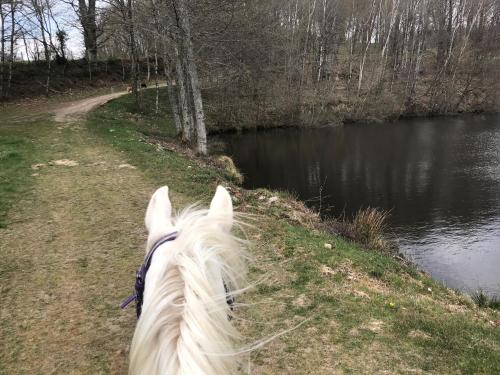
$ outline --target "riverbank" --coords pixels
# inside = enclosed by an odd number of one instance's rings
[[[17,374],[35,372],[124,373],[127,365],[127,352],[135,322],[133,309],[121,313],[116,306],[130,291],[134,271],[142,259],[143,215],[147,200],[156,187],[167,183],[171,187],[173,205],[178,208],[198,200],[206,205],[217,184],[222,183],[230,188],[236,211],[254,215],[253,226],[247,234],[254,246],[250,249],[255,258],[251,276],[257,286],[242,297],[235,321],[248,342],[303,324],[251,354],[252,372],[262,374],[303,373],[497,373],[500,369],[500,312],[477,308],[469,298],[445,288],[419,272],[385,255],[364,248],[318,228],[316,216],[286,194],[263,190],[251,191],[242,189],[228,180],[232,177],[209,159],[197,158],[173,141],[174,128],[166,109],[157,117],[148,101],[142,114],[129,112],[132,97],[125,96],[98,109],[83,120],[57,124],[48,116],[33,117],[2,113],[2,141],[8,137],[16,149],[6,154],[3,142],[1,163],[10,162],[10,168],[1,168],[5,183],[2,195],[5,228],[0,230],[0,277],[2,295],[0,373]]]
[[[403,373],[408,371],[438,373],[461,372],[495,372],[500,366],[499,351],[498,311],[478,309],[469,298],[444,287],[423,274],[391,257],[362,247],[321,229],[320,218],[287,194],[263,190],[248,191],[231,184],[237,211],[257,215],[259,224],[249,235],[255,246],[252,250],[257,258],[252,277],[265,280],[243,301],[257,304],[243,311],[242,331],[249,337],[261,337],[292,326],[304,319],[312,318],[312,322],[252,355],[258,373],[306,372],[327,373],[334,369],[343,372],[369,373],[380,372]],[[147,105],[145,115],[129,117],[122,112],[131,103],[124,97],[93,113],[89,119],[90,128],[128,156],[129,160],[159,184],[173,180],[172,186],[184,192],[189,191],[193,199],[207,200],[212,187],[221,182],[227,184],[227,176],[222,170],[211,167],[209,159],[199,159],[185,151],[178,160],[179,151],[172,143],[173,126],[161,117],[155,120]],[[477,362],[473,359],[478,348],[469,351],[466,347],[475,338],[484,343],[489,342],[492,355]],[[176,173],[161,172],[168,158],[175,157],[179,165]],[[353,361],[362,357],[367,361]]]

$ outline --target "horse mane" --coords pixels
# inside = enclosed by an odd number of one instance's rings
[[[151,267],[147,274],[144,301],[141,317],[138,321],[131,346],[129,374],[133,375],[182,374],[204,374],[209,375],[232,374],[238,372],[238,358],[234,347],[240,336],[228,318],[232,314],[226,300],[225,282],[232,294],[238,294],[246,284],[246,262],[248,258],[243,250],[245,242],[224,229],[223,223],[216,217],[207,216],[208,211],[189,207],[174,219],[174,227],[179,234],[176,240],[162,245],[153,256]]]

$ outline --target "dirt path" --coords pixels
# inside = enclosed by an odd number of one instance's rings
[[[115,99],[128,93],[128,91],[122,91],[114,93],[83,99],[75,102],[65,103],[58,107],[53,110],[55,122],[66,122],[74,120],[79,117],[87,113],[95,108],[105,104],[111,100]],[[166,84],[162,83],[157,87],[166,87]],[[157,86],[151,86],[146,89],[153,89]]]
[[[126,374],[128,349],[135,320],[133,308],[122,313],[118,308],[119,301],[132,289],[134,267],[140,263],[145,235],[143,228],[144,205],[154,188],[142,174],[127,163],[119,153],[103,144],[86,130],[80,122],[75,121],[67,126],[54,125],[48,136],[38,140],[47,148],[47,159],[38,161],[46,165],[33,172],[37,181],[33,192],[20,201],[12,211],[12,224],[0,233],[0,252],[6,265],[4,269],[11,273],[6,284],[0,286],[1,302],[0,311],[0,374]],[[57,111],[56,118],[64,122],[73,117],[122,94],[116,93],[71,104]],[[73,161],[62,163],[49,163],[63,159]]]
[[[111,100],[127,94],[127,91],[120,92],[104,95],[96,97],[84,99],[76,102],[67,103],[60,107],[54,110],[54,117],[57,122],[65,122],[82,115],[97,107],[106,103]]]

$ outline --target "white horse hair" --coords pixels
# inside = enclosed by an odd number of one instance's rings
[[[129,375],[222,375],[237,373],[239,361],[235,344],[240,337],[228,318],[231,312],[226,300],[225,282],[232,294],[238,293],[246,284],[246,256],[243,249],[244,242],[231,234],[233,222],[233,209],[230,195],[224,187],[218,186],[208,210],[196,210],[191,206],[175,218],[171,218],[172,209],[168,193],[168,187],[164,186],[154,193],[147,208],[145,222],[148,232],[147,251],[162,237],[177,230],[178,236],[175,240],[162,245],[156,250],[146,277],[144,299],[141,316],[137,323],[130,351]]]

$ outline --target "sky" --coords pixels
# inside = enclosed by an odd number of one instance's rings
[[[68,57],[73,58],[77,58],[82,57],[84,53],[83,38],[81,31],[78,27],[78,19],[76,14],[72,7],[60,0],[56,0],[54,3],[53,14],[60,28],[66,31],[68,35],[67,50]],[[18,41],[16,48],[16,57],[19,59],[26,60],[26,51],[22,39]],[[27,42],[31,50],[33,50],[34,40],[29,40],[28,38]],[[51,21],[51,25],[52,33],[55,34],[56,27],[54,21]],[[35,23],[32,19],[25,24]],[[55,39],[53,42],[56,44]]]
[[[56,17],[61,28],[63,28],[68,34],[68,42],[67,46],[68,50],[72,53],[74,58],[82,57],[84,52],[83,43],[83,37],[81,31],[75,26],[78,22],[77,16],[71,6],[60,1],[56,1],[55,17]]]

